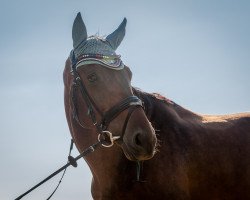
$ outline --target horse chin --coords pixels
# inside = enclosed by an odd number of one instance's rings
[[[127,144],[124,141],[123,144],[121,146],[123,150],[124,154],[128,160],[133,161],[143,161],[151,159],[154,156],[155,152],[154,150],[151,154],[146,154],[139,152],[136,151],[131,148],[129,148]]]
[[[133,161],[137,161],[138,159],[131,153],[123,150],[124,154],[128,160]]]

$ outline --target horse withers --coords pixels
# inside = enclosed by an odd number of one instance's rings
[[[106,200],[115,199],[124,200],[145,199],[163,200],[167,199],[176,200],[250,200],[250,113],[214,116],[196,114],[157,94],[150,94],[131,87],[130,82],[132,75],[131,71],[122,62],[120,56],[115,53],[125,34],[126,18],[116,30],[105,38],[94,36],[87,37],[86,28],[79,13],[74,22],[72,34],[74,48],[66,64],[64,73],[65,95],[65,108],[69,129],[79,151],[83,151],[86,147],[97,141],[98,135],[108,140],[106,145],[109,146],[110,139],[116,138],[115,144],[109,148],[103,148],[84,158],[91,170],[93,176],[92,185],[92,195],[95,200]],[[157,152],[155,155],[157,142],[159,143]]]

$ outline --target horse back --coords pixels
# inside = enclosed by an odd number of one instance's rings
[[[242,114],[224,115],[217,116],[207,115],[202,116],[202,124],[201,122],[202,129],[196,133],[197,138],[195,147],[191,148],[191,153],[189,165],[189,180],[191,180],[190,185],[191,192],[194,199],[198,199],[207,193],[207,200],[216,197],[227,199],[250,199],[250,122],[250,113],[240,113]]]

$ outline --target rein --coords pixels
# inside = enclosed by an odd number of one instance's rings
[[[62,171],[65,170],[71,165],[75,167],[77,167],[77,163],[76,161],[85,156],[93,152],[99,147],[101,146],[103,141],[101,140],[97,141],[99,142],[93,144],[84,150],[81,154],[74,158],[75,157],[70,156],[70,152],[68,158],[68,163],[63,166],[54,172],[46,178],[37,184],[21,195],[16,198],[15,200],[19,200],[41,185],[49,180]],[[50,199],[57,189],[58,188],[65,173],[65,171],[64,171],[63,175],[60,180],[57,186],[50,196],[47,199],[47,200]],[[73,144],[73,142],[71,142],[71,146],[70,151],[71,151]],[[72,139],[71,141],[73,141]]]

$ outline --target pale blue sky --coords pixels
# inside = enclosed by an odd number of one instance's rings
[[[62,75],[65,61],[72,47],[71,30],[74,18],[80,10],[89,34],[107,35],[117,27],[125,16],[128,20],[126,36],[117,52],[122,55],[122,59],[131,69],[133,73],[133,85],[150,92],[160,92],[177,103],[195,112],[214,114],[220,114],[249,111],[250,105],[250,2],[246,0],[211,0],[141,1],[132,1],[109,0],[105,1],[65,0],[44,1],[30,0],[15,1],[11,0],[1,0],[0,15],[0,92],[1,103],[0,108],[0,150],[2,154],[0,169],[0,199],[13,199],[25,191],[65,163],[70,141],[70,136],[64,115]],[[90,199],[90,185],[91,175],[84,161],[80,161],[77,169],[70,168],[54,199]],[[23,199],[45,199],[54,188],[58,180],[58,176]],[[73,155],[79,154],[74,150]]]

